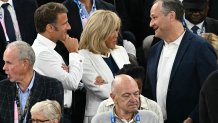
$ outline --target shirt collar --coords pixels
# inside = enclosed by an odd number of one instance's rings
[[[47,38],[40,34],[37,34],[37,36],[36,41],[37,41],[44,45],[50,49],[54,49],[56,47],[56,43]]]
[[[13,8],[14,6],[13,5],[13,1],[11,0],[6,1],[8,2],[4,2],[0,0],[0,6],[2,6],[2,4],[9,3]]]
[[[35,78],[35,71],[33,71],[33,76],[29,85],[26,91],[27,92],[31,90],[33,86]],[[21,90],[17,83],[16,82],[16,86],[19,91],[21,91]]]
[[[186,19],[184,19],[186,24],[187,28],[190,29],[195,25],[193,24],[189,21]],[[199,27],[199,29],[202,29],[204,25],[204,21],[203,21],[195,26]]]
[[[136,114],[139,112],[137,111],[135,112],[133,118],[128,122],[124,119],[121,119],[116,115],[115,110],[115,106],[113,109],[113,115],[117,118],[121,120],[126,123],[135,123],[134,122],[136,118]]]
[[[73,0],[74,2],[78,4],[79,2],[81,4],[80,0]],[[95,0],[92,0],[93,4],[92,7],[96,5],[95,2],[96,4]]]
[[[165,46],[171,46],[169,47],[174,46],[179,46],[184,35],[186,31],[186,29],[176,40],[168,44],[165,40],[164,43]]]

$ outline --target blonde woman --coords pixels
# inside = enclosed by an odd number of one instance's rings
[[[101,101],[108,98],[111,88],[111,83],[115,76],[117,71],[122,68],[124,64],[129,64],[129,58],[126,51],[122,46],[118,46],[117,43],[118,32],[121,24],[120,19],[114,12],[105,10],[96,10],[93,14],[88,20],[81,35],[80,43],[79,48],[79,53],[84,56],[84,71],[82,79],[87,90],[84,123],[90,123],[92,118],[96,113],[99,105]]]
[[[44,101],[38,102],[34,105],[33,106],[30,111],[32,116],[30,122],[31,120],[31,123],[45,122],[56,123],[60,123],[61,115],[62,115],[61,113],[61,109],[60,105],[57,101],[53,100],[48,100]]]

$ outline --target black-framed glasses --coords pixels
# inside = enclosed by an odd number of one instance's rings
[[[29,122],[32,123],[42,123],[47,121],[51,121],[49,119],[45,120],[34,119],[30,119]]]

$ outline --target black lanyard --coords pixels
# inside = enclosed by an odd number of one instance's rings
[[[17,106],[18,112],[19,123],[22,123],[24,121],[25,117],[25,116],[27,113],[29,106],[31,94],[31,90],[30,93],[26,102],[26,105],[25,106],[23,115],[21,115],[21,106],[19,98],[18,89],[16,91],[16,97],[15,98]]]
[[[114,117],[113,112],[110,112],[110,115],[111,123],[116,123],[116,117]],[[135,117],[135,123],[140,123],[140,116],[138,112]]]

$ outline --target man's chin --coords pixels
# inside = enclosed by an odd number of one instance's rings
[[[11,79],[8,75],[8,80],[10,80],[10,82],[15,82],[15,81],[12,77]]]
[[[131,106],[128,108],[132,111],[137,111],[138,110],[138,106]]]

